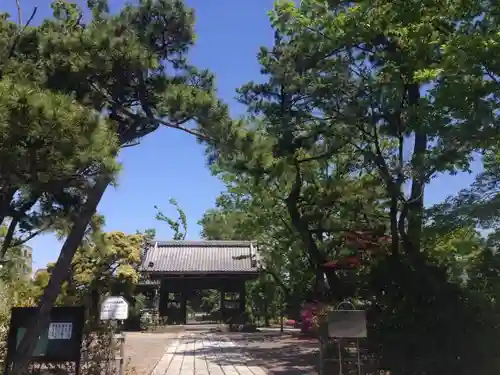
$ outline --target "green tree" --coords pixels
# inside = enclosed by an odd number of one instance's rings
[[[23,243],[45,230],[50,229],[56,218],[66,216],[83,200],[82,193],[95,175],[95,166],[101,165],[103,174],[108,169],[111,174],[115,169],[113,154],[116,150],[113,133],[108,122],[100,118],[99,113],[76,102],[70,97],[39,88],[33,83],[17,77],[14,73],[3,78],[0,84],[0,135],[2,164],[0,166],[0,223],[8,225],[8,231],[2,243],[1,257],[4,257],[9,247]],[[20,231],[23,237],[15,239],[15,234]]]
[[[396,373],[440,373],[444,371],[470,371],[478,365],[475,356],[487,353],[476,332],[457,332],[456,327],[479,323],[483,317],[472,304],[465,303],[470,293],[450,281],[446,267],[431,260],[430,249],[424,247],[424,190],[429,181],[439,173],[454,173],[468,168],[473,152],[487,146],[491,130],[497,124],[495,91],[482,72],[462,60],[456,44],[467,45],[472,39],[474,20],[485,8],[459,2],[446,3],[396,2],[362,2],[350,5],[310,0],[296,6],[290,2],[280,4],[273,16],[273,21],[284,41],[275,65],[274,77],[286,76],[293,92],[305,93],[310,114],[316,123],[325,124],[316,131],[323,135],[343,140],[363,157],[365,166],[376,170],[385,189],[390,208],[391,238],[391,258],[376,265],[371,271],[372,283],[365,292],[375,298],[379,313],[374,318],[381,322],[372,333],[373,342],[384,347],[383,361]],[[494,33],[492,24],[483,23],[483,36]],[[398,362],[400,352],[413,353],[411,357]],[[445,342],[439,340],[445,332],[455,332]],[[476,342],[475,350],[470,350],[463,342]],[[422,343],[433,341],[435,346],[422,347]],[[434,355],[445,344],[448,350]],[[420,323],[415,324],[415,316],[419,316]],[[397,336],[398,344],[390,341]],[[453,309],[453,319],[448,318]]]
[[[223,133],[216,127],[228,121],[226,107],[216,99],[213,78],[209,72],[197,70],[187,62],[185,56],[193,41],[193,12],[180,1],[170,0],[155,1],[145,0],[134,6],[130,5],[115,14],[109,14],[106,1],[88,1],[93,16],[83,24],[82,12],[77,5],[59,0],[53,3],[54,19],[47,19],[38,27],[32,27],[21,35],[6,70],[22,72],[28,81],[36,83],[41,88],[73,97],[76,102],[99,113],[99,117],[111,125],[118,146],[131,146],[161,126],[171,128],[195,135],[201,140],[224,139],[228,133]],[[34,348],[37,332],[46,324],[51,307],[56,298],[89,222],[106,188],[112,180],[112,176],[106,172],[105,163],[96,164],[95,173],[85,194],[84,203],[71,215],[72,229],[66,239],[48,285],[41,300],[40,312],[36,322],[30,326],[18,350],[18,356],[15,360],[13,374],[19,374],[25,366],[27,356]]]
[[[219,153],[217,162],[223,174],[228,171],[240,174],[236,180],[246,178],[266,191],[270,192],[274,199],[274,204],[283,209],[285,221],[293,233],[298,237],[316,275],[315,293],[319,299],[328,295],[336,299],[342,299],[345,293],[338,273],[322,266],[329,261],[338,258],[344,246],[344,233],[354,230],[378,230],[387,219],[384,210],[386,205],[380,179],[373,167],[364,165],[364,160],[355,147],[327,132],[331,129],[328,119],[324,120],[311,118],[313,109],[307,99],[309,88],[299,87],[300,76],[284,75],[282,69],[287,70],[286,61],[280,60],[287,48],[278,32],[273,51],[262,49],[259,60],[268,79],[266,83],[250,83],[239,89],[241,102],[248,106],[250,113],[247,127],[240,130],[243,146],[235,142],[233,150]],[[324,283],[325,273],[328,283]]]
[[[113,156],[116,151],[115,134],[108,121],[91,108],[58,91],[45,87],[42,82],[47,78],[39,69],[38,63],[43,59],[42,55],[33,55],[32,41],[38,41],[38,33],[41,29],[29,25],[36,12],[36,6],[27,23],[22,25],[22,10],[18,2],[18,23],[9,22],[6,14],[1,15],[0,32],[3,43],[1,47],[0,60],[1,91],[0,112],[2,131],[2,147],[0,151],[3,163],[0,167],[0,224],[8,224],[8,231],[2,242],[2,258],[11,246],[16,246],[51,228],[52,223],[60,217],[65,217],[84,200],[85,189],[90,185],[99,165],[104,173],[111,173],[117,168]]]
[[[200,221],[203,237],[210,240],[242,240],[255,241],[262,265],[262,270],[268,277],[256,281],[257,285],[264,279],[269,284],[269,275],[273,281],[274,288],[281,290],[293,315],[297,314],[301,304],[308,292],[312,289],[314,278],[314,270],[304,253],[298,236],[291,225],[286,208],[276,191],[254,183],[251,177],[240,174],[225,173],[221,175],[227,189],[217,199],[215,209],[208,210]],[[274,297],[268,296],[269,305],[278,303]],[[250,290],[260,290],[258,286],[251,286]]]
[[[497,38],[492,15],[483,18],[481,12],[494,13],[491,3],[477,4],[405,1],[386,1],[346,3],[306,0],[297,5],[293,2],[279,2],[271,16],[276,35],[274,47],[260,51],[259,59],[267,81],[259,84],[251,83],[240,89],[242,103],[248,104],[250,121],[241,121],[240,137],[231,147],[214,152],[218,165],[225,171],[243,170],[271,192],[277,186],[283,189],[283,199],[291,224],[312,264],[317,281],[323,279],[319,267],[327,260],[337,257],[342,249],[342,234],[345,230],[370,229],[379,237],[384,234],[381,223],[390,227],[390,255],[377,257],[349,277],[340,272],[327,272],[328,285],[336,291],[335,297],[356,296],[370,307],[370,340],[381,364],[396,373],[409,374],[419,373],[438,374],[447,371],[466,373],[477,369],[476,356],[492,358],[493,352],[479,338],[488,334],[488,341],[497,337],[497,331],[488,332],[485,322],[496,327],[490,315],[481,314],[481,306],[490,311],[488,303],[459,279],[467,270],[457,254],[487,259],[481,243],[469,224],[447,238],[436,237],[424,219],[424,191],[430,180],[440,174],[467,170],[475,150],[491,149],[497,139],[490,136],[497,125],[498,104],[495,81],[484,73],[497,56],[481,61],[463,56],[469,43],[488,44],[487,51],[494,51]],[[479,331],[457,329],[477,323]],[[403,359],[401,353],[412,353]]]
[[[291,1],[278,4],[272,18],[274,25],[285,41],[278,58],[276,49],[267,55],[275,58],[275,66],[282,66],[295,91],[307,92],[307,105],[315,109],[314,120],[324,125],[316,132],[342,139],[357,149],[367,164],[378,171],[391,203],[391,223],[392,253],[397,257],[402,243],[405,254],[422,263],[420,250],[423,219],[424,186],[438,173],[454,172],[468,168],[472,151],[484,146],[495,119],[495,102],[483,96],[494,92],[476,69],[464,63],[460,73],[450,62],[461,62],[457,52],[448,47],[468,38],[475,18],[484,9],[458,2],[448,4],[445,11],[440,3],[424,4],[417,2],[363,2],[345,7],[341,4],[309,0],[296,7]],[[459,100],[450,92],[461,92],[466,100]],[[459,20],[462,27],[454,28],[450,26]],[[409,186],[409,194],[404,195],[403,186]]]
[[[173,232],[173,240],[185,240],[187,233],[187,220],[186,216],[184,212],[180,207],[177,202],[174,198],[170,198],[169,201],[170,205],[172,205],[178,214],[178,218],[175,220],[167,216],[156,206],[154,207],[157,211],[155,218],[160,221],[167,223],[169,227]]]
[[[114,232],[104,233],[97,230],[91,234],[91,238],[80,246],[72,262],[71,269],[63,284],[57,301],[58,305],[69,305],[84,304],[94,325],[98,323],[100,303],[103,297],[110,293],[123,295],[130,297],[139,278],[137,267],[140,262],[140,253],[144,243],[144,237],[140,235],[127,235],[121,232]],[[46,270],[38,273],[34,281],[41,296],[48,283],[55,264],[47,264]]]
[[[495,231],[499,229],[500,187],[499,153],[498,146],[496,145],[485,151],[482,157],[483,165],[483,171],[476,175],[474,182],[470,187],[463,189],[455,195],[448,197],[445,201],[435,205],[426,211],[427,221],[431,223],[433,227],[442,231],[451,230],[465,226],[472,226],[480,228],[490,231]]]
[[[156,237],[156,229],[152,228],[150,228],[140,232],[142,231],[137,231],[136,234],[141,235],[142,235],[146,242],[153,241]]]

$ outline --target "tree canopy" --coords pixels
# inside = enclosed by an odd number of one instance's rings
[[[133,235],[103,231],[104,219],[95,212],[105,190],[121,170],[116,158],[122,148],[132,147],[161,126],[194,135],[204,146],[212,173],[225,184],[213,207],[200,220],[203,238],[214,240],[252,240],[258,247],[263,275],[248,286],[251,314],[268,319],[284,312],[296,317],[304,301],[313,300],[333,306],[346,299],[368,312],[369,336],[366,344],[379,369],[386,368],[396,374],[487,374],[498,371],[496,346],[499,336],[499,188],[499,120],[500,54],[499,13],[495,2],[384,0],[354,2],[310,0],[276,2],[269,16],[275,42],[258,52],[262,78],[237,88],[237,98],[247,111],[239,120],[230,118],[226,105],[218,99],[213,75],[190,64],[187,55],[194,42],[194,12],[180,0],[143,0],[111,13],[105,0],[88,0],[85,11],[74,2],[55,0],[52,4],[53,16],[36,25],[17,23],[4,14],[0,19],[0,208],[1,260],[6,266],[6,255],[15,255],[21,244],[42,232],[52,231],[65,241],[58,261],[39,274],[33,284],[16,280],[8,267],[1,271],[2,282],[9,284],[1,298],[40,297],[40,313],[21,343],[12,374],[20,374],[54,303],[83,302],[95,314],[101,294],[113,291],[132,294],[143,242],[155,238],[154,229]],[[426,206],[427,188],[435,178],[470,171],[473,162],[483,164],[472,185],[432,207]],[[170,200],[177,217],[166,216],[157,206],[156,218],[169,226],[176,241],[187,237],[187,217],[174,199]],[[204,305],[215,308],[214,295],[207,295]]]
[[[491,314],[497,307],[490,286],[496,274],[496,183],[498,107],[498,70],[495,56],[489,55],[499,47],[493,4],[404,2],[384,1],[347,3],[306,0],[299,3],[280,1],[269,16],[275,32],[274,46],[262,49],[258,57],[265,82],[250,82],[238,90],[240,100],[248,109],[248,116],[239,122],[238,136],[211,152],[214,173],[227,185],[212,211],[207,212],[201,222],[206,238],[254,239],[261,244],[266,272],[274,275],[275,285],[307,299],[307,292],[296,287],[306,285],[310,295],[334,306],[346,298],[367,309],[371,318],[369,338],[383,368],[405,374],[479,371],[490,366],[478,359],[494,355],[485,343],[496,339],[499,331],[486,329],[496,325]],[[435,207],[425,208],[425,188],[437,176],[469,170],[473,158],[483,161],[484,169],[471,187]],[[357,257],[354,270],[341,269],[342,260]],[[476,51],[480,44],[482,50],[472,57],[469,49]],[[481,227],[492,232],[488,235],[477,231]],[[456,328],[474,325],[475,329]]]
[[[23,359],[34,347],[36,333],[45,323],[88,225],[105,190],[117,170],[116,156],[120,147],[132,146],[161,126],[189,133],[205,141],[218,141],[221,134],[214,125],[228,122],[226,106],[216,98],[213,77],[209,72],[197,69],[187,61],[186,55],[194,40],[194,13],[179,0],[144,1],[126,6],[115,14],[110,14],[107,2],[102,0],[86,2],[92,17],[86,20],[79,5],[62,0],[52,2],[53,17],[36,26],[14,23],[3,15],[0,28],[5,42],[0,68],[4,103],[0,104],[2,122],[8,129],[3,147],[11,147],[5,151],[5,177],[1,187],[5,192],[2,203],[4,218],[9,218],[14,231],[20,222],[32,217],[41,220],[45,215],[32,210],[57,208],[63,212],[71,227],[42,299],[39,319],[29,329],[20,345],[13,372],[20,372],[27,362]],[[17,157],[36,162],[24,163],[8,163]]]

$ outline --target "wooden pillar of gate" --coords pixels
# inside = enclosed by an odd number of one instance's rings
[[[180,309],[180,320],[181,324],[187,324],[187,291],[185,286],[183,286],[183,288],[180,294],[180,300],[181,304]]]
[[[167,316],[167,305],[168,293],[169,293],[166,282],[165,280],[162,280],[160,284],[159,290],[158,303],[158,312],[160,319],[161,319],[166,316]]]
[[[220,295],[220,315],[219,320],[224,323],[226,322],[226,311],[225,300],[226,294],[225,296],[225,291],[224,287],[222,287],[219,289]]]
[[[239,292],[239,311],[242,315],[246,310],[246,285],[245,281],[242,281],[241,284]]]

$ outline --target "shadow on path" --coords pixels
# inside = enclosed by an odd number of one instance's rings
[[[237,365],[260,366],[275,375],[302,375],[317,374],[318,354],[318,344],[316,340],[302,339],[294,335],[274,333],[228,334],[212,334],[210,340],[216,342],[219,346],[211,346],[183,352],[184,355],[204,356],[209,361],[221,365]]]

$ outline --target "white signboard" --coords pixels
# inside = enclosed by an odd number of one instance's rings
[[[128,317],[128,302],[122,297],[107,297],[101,305],[100,316],[100,320],[126,320]]]
[[[56,340],[54,339],[63,340],[71,340],[73,326],[72,323],[68,322],[61,322],[59,323],[50,323],[48,333],[48,339],[51,340]]]
[[[367,331],[366,312],[363,310],[335,310],[328,313],[328,336],[332,338],[363,338],[367,337]]]

